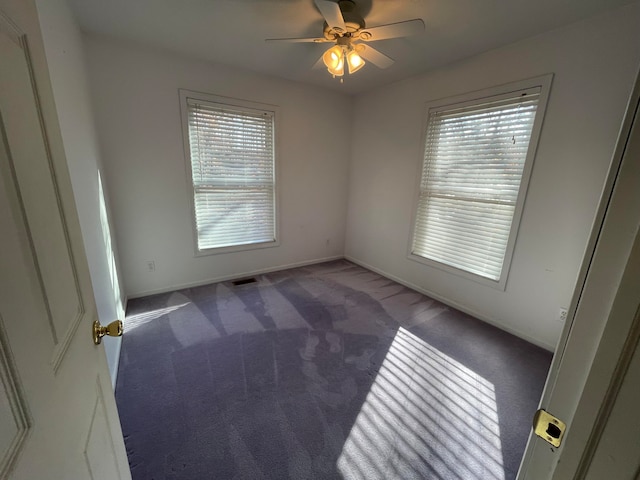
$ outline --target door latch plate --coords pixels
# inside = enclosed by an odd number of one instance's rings
[[[534,433],[555,447],[559,447],[560,445],[566,429],[566,424],[557,418],[540,408],[534,415],[533,424]]]

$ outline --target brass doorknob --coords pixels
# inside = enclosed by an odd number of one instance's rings
[[[112,322],[106,326],[101,326],[97,319],[93,324],[93,340],[95,345],[100,345],[102,337],[106,335],[116,337],[122,336],[123,332],[123,323],[120,319]]]

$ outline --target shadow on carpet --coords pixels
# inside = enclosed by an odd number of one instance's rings
[[[349,262],[342,260],[257,276],[258,282],[239,286],[224,282],[129,301],[116,392],[116,396],[133,480],[224,479],[362,479],[509,480],[515,478],[551,360],[551,353]]]

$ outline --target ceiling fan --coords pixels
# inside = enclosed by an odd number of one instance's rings
[[[394,60],[364,42],[370,42],[414,35],[423,32],[425,27],[423,19],[415,19],[367,28],[364,19],[358,11],[356,3],[352,0],[340,0],[336,2],[329,0],[314,0],[317,7],[325,20],[322,37],[296,38],[283,38],[267,39],[266,42],[313,43],[333,43],[334,45],[326,51],[318,62],[322,61],[331,75],[342,77],[345,72],[345,62],[350,75],[365,66],[365,59],[369,61],[380,68],[388,68],[393,64]]]

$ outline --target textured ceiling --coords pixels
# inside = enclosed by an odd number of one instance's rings
[[[301,82],[330,88],[347,93],[357,93],[402,79],[430,69],[576,21],[602,11],[633,2],[626,0],[355,0],[369,27],[416,18],[423,19],[426,26],[425,33],[414,37],[378,41],[371,45],[397,61],[390,69],[382,70],[370,64],[351,76],[346,76],[342,85],[323,69],[311,69],[329,44],[300,43],[296,44],[266,43],[264,38],[322,36],[323,19],[312,0],[68,0],[83,30],[141,43],[192,57],[242,68]]]

